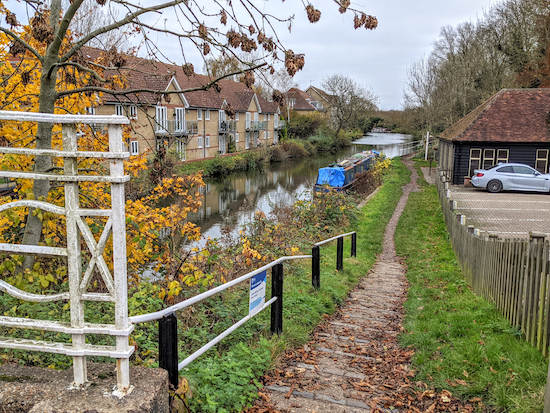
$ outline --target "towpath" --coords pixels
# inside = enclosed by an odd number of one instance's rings
[[[288,353],[283,366],[266,378],[267,387],[263,389],[264,406],[270,407],[266,411],[322,413],[347,413],[386,410],[383,406],[395,404],[395,397],[387,397],[394,392],[401,393],[410,386],[408,378],[413,375],[409,369],[411,352],[399,347],[398,336],[402,328],[403,303],[406,297],[407,286],[404,267],[395,253],[394,236],[396,226],[411,192],[417,190],[416,180],[418,176],[410,157],[406,157],[402,160],[412,173],[411,182],[403,187],[403,194],[386,229],[383,251],[370,273],[362,279],[336,314],[316,329],[312,341],[299,350]]]

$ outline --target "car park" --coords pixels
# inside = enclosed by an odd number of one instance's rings
[[[503,163],[494,166],[488,169],[475,169],[471,179],[472,185],[477,188],[485,188],[488,192],[495,193],[503,191],[532,191],[550,193],[550,174],[543,174],[531,167],[527,165],[515,163]]]

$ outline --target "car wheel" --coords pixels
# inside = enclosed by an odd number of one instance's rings
[[[501,191],[502,191],[503,186],[501,182],[497,180],[492,180],[488,182],[487,187],[488,192],[493,193],[497,193]]]

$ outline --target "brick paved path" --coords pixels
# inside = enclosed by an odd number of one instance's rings
[[[279,376],[267,387],[271,401],[282,412],[350,413],[370,411],[370,403],[376,404],[375,398],[383,397],[396,383],[404,384],[409,374],[407,358],[401,359],[403,350],[399,348],[397,337],[401,330],[402,304],[406,296],[407,285],[404,275],[405,270],[395,253],[393,237],[397,223],[410,193],[415,190],[417,176],[409,157],[403,160],[412,172],[412,182],[403,187],[403,194],[386,229],[383,251],[373,269],[352,292],[336,316],[316,330],[313,340],[300,351],[303,362],[289,362],[283,369],[278,371]]]

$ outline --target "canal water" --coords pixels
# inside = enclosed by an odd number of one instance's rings
[[[228,227],[233,231],[237,231],[246,223],[251,221],[254,213],[260,211],[267,214],[272,211],[274,206],[293,204],[297,198],[305,198],[311,196],[311,190],[316,179],[318,169],[342,160],[356,153],[370,149],[382,152],[389,158],[410,153],[413,139],[411,135],[387,133],[371,133],[355,141],[352,146],[340,152],[311,159],[307,158],[286,161],[268,165],[264,171],[256,171],[232,174],[226,177],[217,179],[205,179],[206,186],[202,188],[202,206],[198,213],[189,215],[189,220],[201,227],[203,238],[219,238],[223,227]]]

